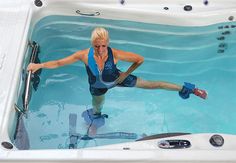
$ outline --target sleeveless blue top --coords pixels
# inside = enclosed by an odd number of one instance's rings
[[[113,53],[112,55],[112,50],[109,46],[108,49],[108,57],[104,65],[104,67],[103,71],[100,71],[98,67],[94,58],[94,49],[91,47],[89,51],[88,58],[88,65],[86,65],[86,70],[88,75],[88,79],[90,86],[90,87],[97,88],[106,88],[108,89],[113,87],[116,86],[115,80],[119,77],[119,71],[116,66],[114,62]]]

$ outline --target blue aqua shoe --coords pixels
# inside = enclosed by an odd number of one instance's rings
[[[190,96],[190,94],[194,93],[195,85],[190,83],[184,82],[184,83],[183,87],[181,91],[179,91],[179,96],[184,99],[188,99]]]
[[[190,97],[190,94],[193,94],[203,99],[206,99],[208,94],[207,91],[196,88],[195,89],[195,85],[190,83],[184,82],[184,85],[181,91],[179,91],[179,96],[183,98],[184,99],[186,99]]]
[[[88,125],[92,125],[96,127],[97,128],[98,128],[104,125],[105,123],[105,119],[109,117],[107,116],[109,115],[100,113],[94,114],[93,113],[93,108],[90,109],[86,110],[82,113],[81,117],[82,116],[83,117],[85,121]]]

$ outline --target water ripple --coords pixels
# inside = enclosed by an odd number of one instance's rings
[[[130,31],[149,33],[156,34],[173,35],[185,36],[188,35],[202,35],[216,33],[220,31],[217,29],[212,29],[209,31],[201,31],[195,32],[197,31],[179,32],[163,31],[159,30],[155,30],[145,29],[130,27],[124,27],[115,25],[105,24],[98,24],[97,22],[93,23],[83,22],[62,21],[56,21],[54,22],[46,23],[43,25],[37,28],[35,32],[39,32],[39,31],[49,27],[52,28],[51,26],[55,26],[56,25],[60,26],[61,25],[65,25],[69,27],[70,26],[85,26],[94,28],[100,26],[107,28],[119,30]],[[64,31],[65,31],[65,27],[64,29],[60,29]],[[58,28],[57,29],[58,31]]]

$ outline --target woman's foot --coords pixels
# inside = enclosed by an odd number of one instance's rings
[[[100,117],[104,118],[108,118],[108,115],[107,114],[103,114],[100,112],[94,112],[93,114],[94,118],[100,118]]]
[[[207,97],[207,92],[204,90],[200,90],[202,89],[195,88],[193,92],[194,95],[195,93],[195,95],[200,97],[201,98],[206,99]]]
[[[93,115],[96,116],[101,116],[101,112],[94,112]]]

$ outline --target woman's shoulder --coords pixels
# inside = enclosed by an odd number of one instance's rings
[[[76,57],[77,57],[86,64],[87,63],[89,50],[91,48],[87,48],[87,49],[80,50],[76,52]]]
[[[116,63],[117,65],[118,59],[117,55],[119,54],[119,50],[114,48],[109,48],[111,49],[114,61],[115,65]]]
[[[119,52],[119,50],[114,48],[109,47],[111,50],[113,55],[117,55]]]

